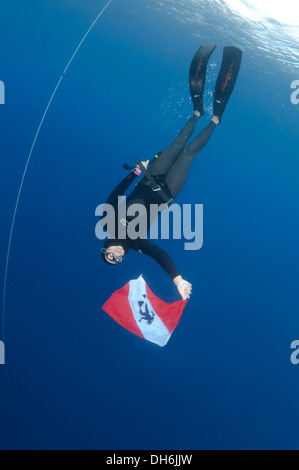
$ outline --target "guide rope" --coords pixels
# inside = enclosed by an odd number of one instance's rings
[[[78,45],[70,59],[67,64],[55,88],[47,105],[35,135],[27,160],[24,171],[22,177],[20,185],[14,210],[9,239],[6,260],[5,273],[4,277],[3,298],[3,315],[2,319],[3,329],[3,339],[5,339],[5,319],[6,297],[7,283],[9,262],[10,258],[11,247],[15,224],[20,199],[25,179],[30,162],[32,154],[34,150],[37,140],[46,117],[49,110],[56,94],[65,75],[76,56],[89,34],[103,14],[112,2],[114,0],[109,0],[108,2],[98,15],[87,31]]]

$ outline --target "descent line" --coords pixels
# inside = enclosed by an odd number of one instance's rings
[[[39,125],[32,144],[27,160],[21,181],[18,193],[13,216],[8,245],[5,270],[3,293],[3,317],[2,321],[3,327],[3,338],[5,341],[5,319],[6,297],[7,282],[9,262],[11,249],[11,245],[13,236],[16,218],[20,199],[25,179],[30,162],[31,158],[33,152],[39,135],[47,114],[56,94],[65,75],[70,66],[81,47],[89,34],[98,21],[105,11],[109,6],[113,0],[109,0],[109,1],[101,11],[96,18],[87,31],[78,45],[66,66],[55,88],[47,105]]]

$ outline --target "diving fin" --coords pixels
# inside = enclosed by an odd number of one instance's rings
[[[194,111],[199,111],[201,116],[204,114],[203,98],[207,67],[210,57],[217,45],[213,44],[207,44],[202,46],[197,52],[194,57],[191,64],[189,74],[189,81],[191,97],[193,102]]]
[[[221,123],[222,116],[226,107],[230,97],[234,89],[241,65],[242,57],[242,51],[238,48],[229,46],[224,48],[223,59],[221,67],[215,87],[214,98],[214,114],[218,117]]]

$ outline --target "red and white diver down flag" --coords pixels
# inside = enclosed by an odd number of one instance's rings
[[[187,303],[184,299],[170,304],[163,301],[153,294],[145,282],[141,275],[138,279],[132,280],[120,290],[116,291],[104,305],[103,310],[122,326],[137,335],[160,346],[165,346],[178,323],[180,318]]]

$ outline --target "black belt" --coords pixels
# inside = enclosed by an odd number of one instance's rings
[[[164,200],[168,207],[173,203],[173,197],[169,197],[165,191],[163,190],[161,185],[149,174],[147,170],[143,165],[141,161],[136,158],[136,161],[138,166],[144,175],[144,176],[147,181],[148,186],[155,192],[159,192],[159,194]]]

